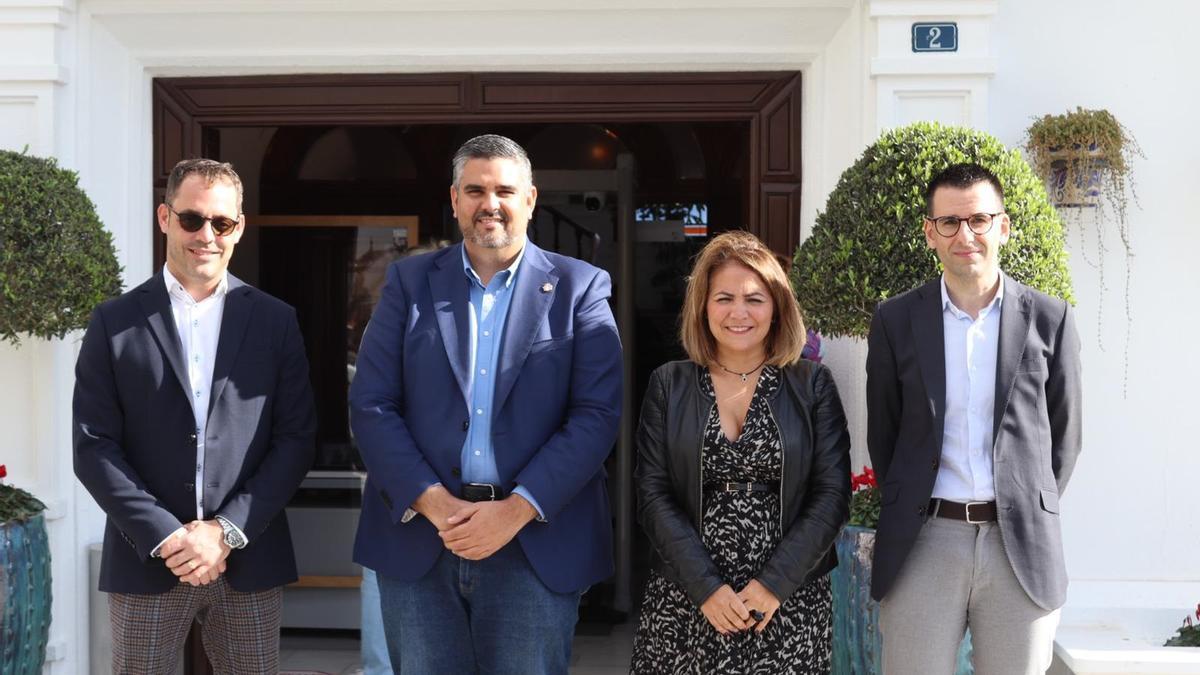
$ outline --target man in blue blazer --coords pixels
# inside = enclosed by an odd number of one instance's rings
[[[350,395],[352,429],[369,472],[354,559],[377,571],[392,666],[402,673],[566,673],[579,598],[590,585],[612,574],[611,523],[603,464],[616,438],[621,396],[621,352],[616,326],[609,306],[610,280],[605,272],[580,261],[544,251],[527,241],[526,228],[537,198],[529,161],[522,147],[502,136],[486,135],[471,139],[455,153],[451,202],[465,241],[459,245],[392,263],[380,301],[363,338]]]
[[[110,594],[114,673],[167,673],[173,670],[193,618],[200,618],[207,653],[218,673],[278,672],[281,586],[298,578],[284,508],[312,464],[316,426],[306,357],[294,309],[227,274],[227,264],[246,224],[241,213],[241,182],[230,165],[202,159],[181,161],[169,176],[164,204],[158,206],[158,222],[166,237],[167,260],[163,270],[136,288],[95,308],[78,357],[73,408],[75,474],[107,514],[99,588]]]

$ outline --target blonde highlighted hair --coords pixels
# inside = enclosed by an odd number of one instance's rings
[[[688,282],[681,318],[680,341],[689,358],[693,361],[706,367],[716,365],[716,340],[708,325],[707,308],[712,276],[716,271],[729,264],[739,264],[753,271],[762,279],[774,303],[774,316],[766,339],[765,350],[768,364],[779,366],[789,365],[798,361],[807,337],[799,306],[793,294],[786,274],[774,253],[755,236],[745,231],[736,230],[723,233],[711,239],[698,255]]]

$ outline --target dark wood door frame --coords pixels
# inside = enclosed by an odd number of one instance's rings
[[[205,129],[218,126],[247,126],[565,122],[613,123],[718,121],[747,123],[750,133],[747,228],[789,261],[800,239],[801,155],[801,80],[798,72],[748,72],[744,73],[526,73],[394,75],[335,75],[163,78],[153,80],[153,185],[156,204],[162,200],[169,172],[176,162],[186,157],[213,156],[215,148],[207,147]],[[187,673],[211,674],[197,628],[192,628],[187,651]],[[165,256],[163,239],[154,223],[155,265],[160,267]]]
[[[153,182],[156,198],[161,198],[170,169],[180,158],[212,155],[205,145],[205,127],[222,126],[327,125],[453,123],[731,121],[748,123],[750,131],[749,203],[747,229],[762,238],[772,249],[789,259],[800,239],[801,137],[801,80],[798,72],[751,72],[743,73],[529,73],[385,75],[316,75],[180,78],[160,78],[153,81]],[[162,258],[161,237],[156,236],[156,258]]]

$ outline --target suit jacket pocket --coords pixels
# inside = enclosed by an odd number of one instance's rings
[[[1059,495],[1057,490],[1041,489],[1041,504],[1043,509],[1048,512],[1058,514],[1059,512]]]
[[[890,483],[885,483],[881,488],[881,505],[887,505],[896,501],[900,494],[901,483],[897,482],[892,482]]]
[[[1037,356],[1024,359],[1020,362],[1018,367],[1017,372],[1045,372],[1048,370],[1046,360],[1043,356]]]

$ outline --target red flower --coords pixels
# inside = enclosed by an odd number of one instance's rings
[[[1198,604],[1196,610],[1196,616],[1199,621],[1200,619],[1200,604]],[[4,467],[0,466],[0,471],[2,471]]]
[[[851,479],[852,491],[856,491],[862,488],[873,488],[877,487],[875,472],[871,468],[864,466],[862,474],[854,474],[852,471]]]
[[[7,476],[7,472],[6,467],[5,465],[0,465],[0,478],[4,478]]]

